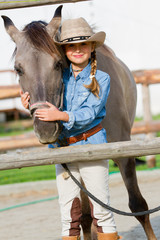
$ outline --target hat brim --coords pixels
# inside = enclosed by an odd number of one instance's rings
[[[104,43],[106,37],[106,33],[102,31],[100,32],[98,32],[94,34],[90,37],[87,39],[82,40],[70,41],[66,41],[62,42],[64,41],[59,41],[55,39],[54,38],[54,42],[60,45],[65,45],[69,44],[73,43],[72,44],[76,43],[85,42],[95,42],[96,45],[95,46],[96,48],[99,47],[104,44]]]

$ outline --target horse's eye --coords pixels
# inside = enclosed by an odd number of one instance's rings
[[[16,65],[14,68],[16,72],[19,76],[22,76],[24,73],[24,71],[22,67],[20,66],[17,67]]]
[[[57,71],[62,68],[62,61],[58,61],[55,65],[54,67],[56,71],[57,69]]]

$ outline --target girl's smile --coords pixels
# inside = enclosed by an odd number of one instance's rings
[[[91,56],[91,52],[95,50],[94,49],[93,43],[89,42],[79,42],[81,43],[67,44],[65,46],[65,51],[67,58],[71,61],[73,69],[85,68],[88,64],[88,62]]]
[[[80,58],[84,55],[80,54],[72,55],[76,58]]]

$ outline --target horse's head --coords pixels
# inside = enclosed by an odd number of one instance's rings
[[[55,142],[60,132],[61,127],[59,122],[44,122],[35,117],[35,110],[38,108],[43,108],[48,106],[44,103],[47,101],[53,104],[57,107],[61,107],[62,103],[63,94],[62,93],[63,89],[62,76],[62,54],[54,43],[53,38],[57,31],[60,25],[61,19],[61,11],[62,5],[56,10],[53,18],[48,25],[41,21],[29,23],[23,30],[24,31],[19,31],[8,17],[2,16],[4,21],[5,27],[8,33],[16,45],[15,56],[15,69],[19,76],[19,80],[21,88],[25,92],[29,92],[30,96],[30,110],[34,120],[34,129],[36,134],[38,138],[41,143],[50,143]]]

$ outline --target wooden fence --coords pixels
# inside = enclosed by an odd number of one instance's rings
[[[35,149],[27,151],[28,150],[23,150],[20,152],[5,154],[0,154],[0,170],[12,169],[19,168],[35,166],[47,165],[61,163],[66,163],[80,161],[90,161],[106,159],[113,159],[125,157],[144,156],[150,154],[160,154],[160,138],[156,138],[149,141],[131,141],[110,143],[106,143],[102,144],[77,146],[65,147],[56,149],[52,149],[44,148],[36,150]]]
[[[136,134],[145,133],[147,136],[148,140],[154,138],[154,133],[158,131],[160,131],[160,121],[153,121],[152,119],[150,102],[149,85],[151,84],[155,84],[160,83],[160,70],[141,70],[139,71],[134,71],[133,73],[135,80],[137,84],[142,84],[143,103],[144,111],[144,120],[139,122],[135,122],[132,129],[131,133],[132,135]],[[37,138],[35,136],[33,132],[32,134],[28,135],[18,136],[10,138],[1,138],[0,141],[0,151],[4,151],[8,149],[22,148],[26,147],[37,146],[43,146],[39,142]],[[0,99],[3,99],[19,97],[19,91],[20,89],[18,85],[12,85],[10,86],[1,86],[0,89]],[[156,157],[152,156],[147,159],[148,166],[153,167],[155,166],[155,158]],[[4,71],[0,71],[1,72],[7,72],[7,69]],[[8,72],[10,72],[14,73],[14,71],[8,71]],[[32,125],[32,120],[30,124]]]
[[[160,131],[160,121],[153,121],[152,118],[151,108],[150,99],[149,85],[151,84],[155,84],[160,83],[160,69],[156,69],[158,70],[141,70],[133,72],[135,80],[137,84],[142,84],[142,88],[143,106],[143,116],[144,122],[143,120],[143,126],[141,126],[142,124],[142,122],[139,122],[137,128],[135,132],[138,133],[146,133],[146,139],[151,140],[149,139],[153,139],[156,135],[154,134],[158,131]],[[154,155],[150,155],[146,157],[148,167],[154,167],[156,166],[156,162],[155,157]],[[134,130],[135,129],[132,129],[132,133]]]
[[[44,151],[44,148],[42,151],[28,152],[24,152],[20,154],[16,153],[12,154],[1,154],[0,170],[18,168],[30,166],[35,166],[77,161],[96,160],[111,158],[116,158],[128,156],[142,156],[150,154],[160,154],[160,139],[158,138],[147,141],[132,141],[126,142],[112,143],[97,145],[89,145],[72,147],[68,147],[61,149],[50,150]],[[133,126],[132,134],[141,133],[146,133],[150,134],[151,132],[160,130],[160,122],[152,122],[150,107],[150,100],[148,84],[160,83],[160,70],[155,70],[153,71],[137,71],[133,73],[135,78],[136,83],[141,83],[143,91],[144,119],[144,123],[137,123],[142,126]],[[31,0],[33,1],[27,0],[22,1],[20,0],[2,0],[0,3],[0,10],[36,6],[46,5],[50,4],[69,3],[84,1],[89,1],[87,0]],[[0,99],[14,98],[19,96],[19,85],[9,86],[0,88]],[[2,139],[3,145],[7,144]],[[135,129],[139,129],[138,131]]]
[[[143,121],[136,123],[134,123],[132,130],[132,134],[140,134],[138,133],[152,134],[152,133],[160,131],[160,121],[153,121],[152,118],[151,110],[150,99],[149,85],[153,84],[157,84],[160,83],[160,69],[155,69],[157,70],[142,70],[134,71],[133,73],[136,84],[142,84],[142,88],[143,106]]]
[[[142,84],[143,105],[144,111],[144,120],[139,122],[135,122],[133,126],[131,134],[133,135],[135,134],[139,134],[143,133],[147,134],[152,133],[159,131],[160,131],[160,121],[153,121],[152,118],[150,102],[149,85],[151,84],[155,84],[160,83],[160,71],[159,69],[157,70],[144,70],[134,71],[133,73],[135,80],[137,84]],[[19,91],[21,90],[20,89],[19,85],[10,85],[8,86],[1,86],[0,89],[0,100],[3,99],[15,98],[20,96]],[[15,74],[14,71],[10,70],[1,70],[0,73],[9,72]]]
[[[1,0],[0,3],[0,10],[10,9],[19,8],[30,7],[46,5],[56,4],[71,3],[85,1],[89,1],[87,0]]]
[[[0,84],[0,100],[4,99],[15,98],[20,96],[20,88],[18,84],[16,84],[4,86]],[[3,73],[10,74],[11,74],[11,79],[15,79],[16,78],[15,71],[13,70],[0,70],[0,74],[5,74]]]

